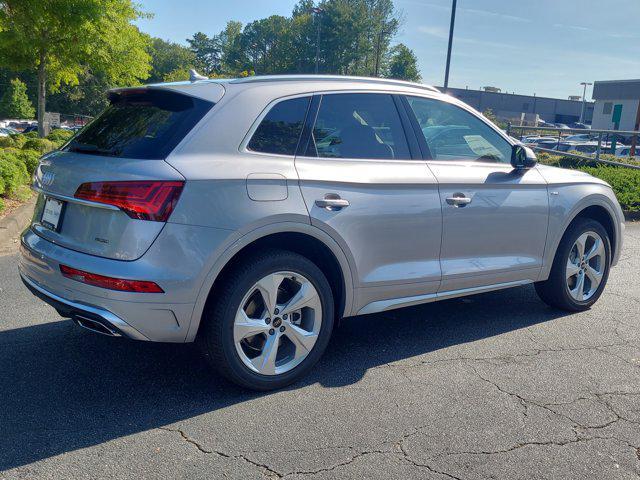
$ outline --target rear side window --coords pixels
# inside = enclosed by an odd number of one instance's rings
[[[121,92],[111,95],[111,104],[92,122],[83,129],[63,150],[81,153],[138,159],[164,159],[211,108],[213,103],[177,93],[160,90],[147,89]]]
[[[268,112],[256,130],[247,146],[248,149],[257,152],[273,154],[294,155],[302,130],[307,110],[311,97],[302,97],[279,102]]]
[[[364,159],[410,159],[410,154],[406,138],[397,109],[391,95],[383,94],[357,93],[353,94],[335,94],[323,95],[309,147],[306,155],[314,157]]]

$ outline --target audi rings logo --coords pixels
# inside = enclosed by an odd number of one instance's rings
[[[55,178],[55,174],[54,172],[46,171],[42,171],[41,182],[42,186],[51,186],[53,183]]]

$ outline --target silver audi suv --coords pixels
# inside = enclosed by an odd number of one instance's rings
[[[158,84],[110,91],[108,108],[62,148],[41,158],[32,186],[39,195],[32,224],[21,236],[20,276],[32,292],[82,327],[108,335],[157,342],[191,342],[198,340],[211,364],[222,374],[245,387],[263,390],[284,387],[309,371],[325,350],[337,319],[533,283],[542,301],[572,312],[589,308],[602,293],[610,270],[620,256],[624,226],[622,212],[609,185],[582,172],[538,165],[532,151],[515,142],[471,107],[429,86],[382,79],[321,76],[275,76]]]

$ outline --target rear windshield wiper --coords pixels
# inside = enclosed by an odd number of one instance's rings
[[[77,142],[73,142],[68,146],[68,150],[71,151],[81,153],[97,154],[114,156],[118,154],[116,151],[108,149],[104,149],[92,144],[83,143]]]

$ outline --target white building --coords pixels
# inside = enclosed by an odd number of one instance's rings
[[[640,79],[627,80],[595,81],[592,96],[595,101],[592,124],[592,128],[597,129],[638,130],[637,123],[640,116]]]

